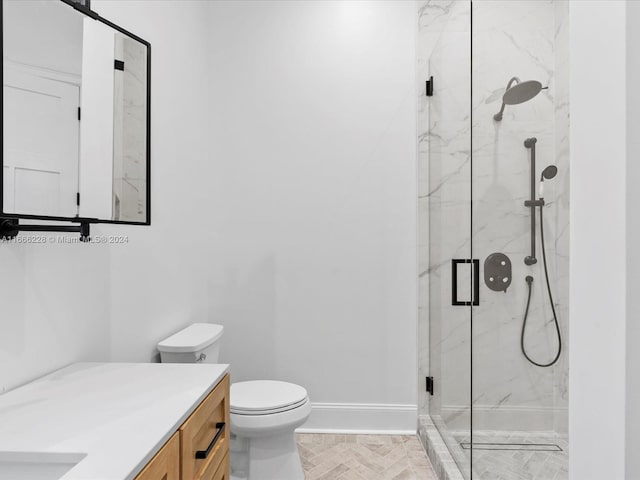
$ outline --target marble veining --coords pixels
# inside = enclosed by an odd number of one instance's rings
[[[417,101],[418,118],[419,306],[419,379],[429,374],[437,378],[435,395],[420,393],[419,411],[442,420],[436,428],[469,431],[471,418],[469,406],[473,404],[473,428],[478,431],[567,432],[568,395],[569,273],[569,161],[568,2],[564,0],[481,1],[473,3],[473,29],[470,23],[471,5],[468,1],[427,0],[418,6],[417,86],[432,74],[436,85],[433,97],[420,96]],[[520,333],[527,296],[526,275],[535,277],[525,341],[529,354],[543,362],[553,357],[557,343],[545,282],[538,228],[536,251],[538,264],[526,267],[523,260],[530,250],[529,210],[522,205],[529,196],[529,152],[523,145],[525,138],[537,137],[537,176],[548,165],[557,165],[559,175],[545,183],[544,233],[551,284],[564,342],[562,356],[555,366],[543,369],[527,363],[520,350]],[[513,281],[507,293],[491,291],[481,282],[479,307],[470,308],[451,306],[451,258],[478,258],[482,267],[485,257],[494,252],[506,253],[513,263]],[[515,75],[523,80],[536,79],[549,88],[527,103],[506,108],[502,122],[494,122],[508,80]],[[470,295],[469,290],[458,293],[461,298]]]

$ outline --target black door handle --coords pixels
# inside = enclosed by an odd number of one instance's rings
[[[478,306],[479,304],[480,265],[479,259],[452,259],[451,263],[452,267],[452,306]],[[458,266],[461,262],[465,264],[470,263],[472,264],[473,274],[473,296],[472,301],[462,301],[458,300],[458,278],[457,280]]]
[[[218,430],[206,450],[195,451],[195,459],[206,459],[212,450],[224,431],[225,427],[225,422],[220,422],[215,424]]]

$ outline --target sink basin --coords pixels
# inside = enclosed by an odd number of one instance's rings
[[[24,452],[0,452],[0,479],[23,480],[57,480],[62,477],[87,455],[79,453]]]

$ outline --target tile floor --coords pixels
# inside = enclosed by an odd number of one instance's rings
[[[478,446],[473,451],[473,478],[480,480],[567,480],[569,447],[567,436],[549,432],[495,431],[474,431],[474,442]],[[420,437],[427,448],[434,462],[434,470],[439,473],[441,480],[462,480],[470,476],[469,468],[471,451],[463,448],[461,444],[470,442],[468,432],[457,432],[448,430],[440,417],[420,416],[419,427]],[[512,450],[487,450],[488,446],[480,443],[519,444],[532,445],[546,444],[557,445],[562,451],[539,450],[528,447]],[[498,448],[515,448],[503,445]],[[459,469],[464,469],[464,476]]]
[[[319,434],[297,434],[297,440],[306,480],[438,480],[423,448],[416,436],[386,435],[341,435]]]
[[[566,436],[558,435],[551,432],[525,432],[479,431],[474,433],[474,441],[482,448],[488,448],[479,444],[485,443],[528,444],[550,444],[557,445],[562,451],[501,450],[495,450],[473,449],[473,462],[474,478],[497,480],[568,480],[568,455],[569,447]],[[454,435],[459,442],[469,442],[468,435]],[[470,454],[470,450],[465,450],[466,455]]]

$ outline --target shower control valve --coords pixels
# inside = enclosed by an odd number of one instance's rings
[[[504,253],[496,252],[487,257],[484,264],[484,280],[488,288],[494,291],[506,292],[512,281],[512,265],[510,260]]]

